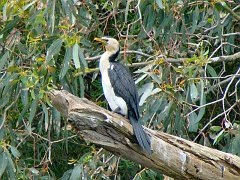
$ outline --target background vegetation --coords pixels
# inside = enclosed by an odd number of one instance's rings
[[[109,35],[120,40],[122,53],[119,60],[130,66],[139,89],[142,121],[149,128],[173,134],[222,151],[240,155],[240,106],[239,101],[240,92],[239,23],[240,18],[239,11],[239,0],[225,1],[214,0],[208,1],[180,0],[119,0],[115,1],[67,0],[0,0],[0,160],[0,178],[5,179],[30,179],[37,178],[48,179],[52,178],[71,179],[102,179],[129,179],[134,178],[161,179],[162,175],[139,165],[111,154],[100,148],[79,139],[49,101],[47,94],[52,88],[64,89],[80,97],[85,97],[106,108],[107,105],[102,94],[98,69],[97,55],[102,54],[102,47],[93,42],[94,37]]]

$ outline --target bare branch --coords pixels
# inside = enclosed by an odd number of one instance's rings
[[[240,59],[240,52],[234,54],[233,55],[223,56],[211,58],[211,61],[214,62],[223,62],[224,60],[224,62],[228,61],[232,61]]]
[[[117,155],[139,163],[144,166],[161,172],[176,179],[217,179],[221,178],[226,179],[240,179],[240,159],[238,156],[223,152],[200,145],[184,139],[161,132],[155,131],[145,128],[146,133],[147,132],[151,139],[152,154],[150,155],[143,152],[136,142],[134,137],[132,128],[127,119],[117,114],[108,111],[85,99],[81,99],[65,91],[60,91],[54,90],[50,92],[50,97],[54,106],[64,115],[68,117],[68,121],[75,129],[80,137],[89,142],[94,143]]]

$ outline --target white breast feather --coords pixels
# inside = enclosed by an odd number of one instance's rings
[[[121,109],[118,112],[124,115],[127,115],[127,107],[126,103],[122,98],[115,95],[113,88],[111,85],[110,80],[108,77],[108,73],[106,70],[102,75],[102,84],[105,97],[106,98],[109,105],[112,110],[114,111],[119,108]]]
[[[126,103],[122,98],[115,95],[114,91],[109,79],[108,72],[109,68],[111,71],[114,67],[114,65],[109,66],[111,65],[110,64],[108,60],[110,55],[106,52],[101,56],[100,61],[100,65],[99,65],[102,78],[102,84],[104,95],[111,109],[111,110],[115,111],[119,108],[121,110],[117,111],[123,115],[127,115],[127,107]]]

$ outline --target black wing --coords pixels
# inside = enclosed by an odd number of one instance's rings
[[[138,122],[139,116],[139,99],[137,91],[136,86],[132,77],[128,70],[120,63],[118,62],[110,62],[110,67],[108,71],[111,84],[114,90],[115,95],[122,98],[126,102],[128,109],[128,117],[133,127],[134,132],[137,140],[140,146],[149,154],[151,154],[151,143],[150,139],[143,129],[142,125]]]
[[[138,119],[139,117],[139,99],[136,86],[134,81],[130,73],[126,67],[120,63],[118,62],[112,62],[111,61],[109,70],[108,70],[110,81],[116,95],[117,96],[123,98],[123,99],[126,103],[129,111],[133,113],[134,113],[135,118]]]

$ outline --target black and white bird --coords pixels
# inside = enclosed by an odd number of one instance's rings
[[[93,39],[102,43],[105,47],[105,52],[101,56],[99,66],[102,78],[102,85],[104,94],[107,101],[112,111],[113,111],[127,117],[130,121],[133,127],[134,133],[139,144],[147,153],[151,154],[151,146],[150,139],[143,129],[143,128],[139,121],[140,116],[139,113],[139,99],[135,83],[131,75],[124,65],[123,65],[115,60],[119,54],[120,50],[119,43],[116,39],[109,37],[103,37]]]

